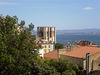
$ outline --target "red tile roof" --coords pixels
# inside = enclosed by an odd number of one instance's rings
[[[86,53],[89,52],[90,54],[88,55],[96,54],[94,53],[100,52],[100,47],[96,47],[88,46],[79,46],[78,48],[72,51],[68,52],[64,54],[61,55],[76,57],[81,58],[85,58],[86,57]]]
[[[48,53],[44,54],[44,58],[54,59],[57,60],[58,59],[57,54],[57,50],[53,50],[55,51],[52,51]]]

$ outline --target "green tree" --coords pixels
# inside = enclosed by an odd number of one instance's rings
[[[74,64],[68,61],[64,60],[59,60],[57,61],[53,59],[45,59],[44,62],[45,63],[52,67],[54,67],[57,71],[58,72],[62,75],[84,75],[84,71],[80,70],[77,65]]]
[[[21,20],[20,25],[19,23],[20,27],[23,27],[25,25],[25,21],[23,20]]]
[[[32,31],[34,28],[34,26],[31,22],[29,25],[29,31]]]
[[[17,23],[18,23],[18,19],[17,16],[13,16],[13,18],[16,22]]]
[[[61,74],[63,75],[76,75],[75,71],[71,70],[66,70],[66,71]]]
[[[32,63],[34,62],[34,58],[37,57],[38,53],[36,52],[39,52],[34,50],[36,49],[38,50],[36,46],[34,45],[36,45],[35,40],[35,36],[32,36],[30,32],[27,30],[23,28],[23,29],[24,30],[20,31],[20,34],[18,34],[16,33],[20,30],[16,29],[15,25],[16,23],[15,17],[11,17],[7,15],[8,16],[4,17],[0,16],[0,33],[1,31],[0,36],[0,43],[1,41],[0,46],[0,74],[3,75],[10,75],[8,74],[13,75],[26,74],[31,73],[29,74],[33,73],[31,71],[31,67],[29,67],[33,65]],[[21,23],[22,27],[23,27],[24,23]],[[32,37],[32,39],[28,39],[31,37]],[[5,22],[2,21],[5,20]]]
[[[60,43],[56,43],[55,45],[55,49],[60,49],[64,48],[64,45]]]

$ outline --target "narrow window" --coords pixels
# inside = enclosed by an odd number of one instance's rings
[[[49,47],[50,49],[50,44]]]

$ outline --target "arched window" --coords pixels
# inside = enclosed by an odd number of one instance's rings
[[[49,47],[50,49],[50,44]]]

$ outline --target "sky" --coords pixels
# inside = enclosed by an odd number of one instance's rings
[[[21,20],[25,20],[26,24],[24,25],[28,26],[31,22],[32,23],[35,25],[35,31],[37,28],[37,26],[45,26],[56,27],[57,30],[61,30],[70,29],[68,30],[77,29],[89,29],[93,28],[100,29],[100,0],[0,0],[0,14],[2,14],[4,16],[8,15],[13,16],[15,16],[15,14],[18,18],[19,24]]]

